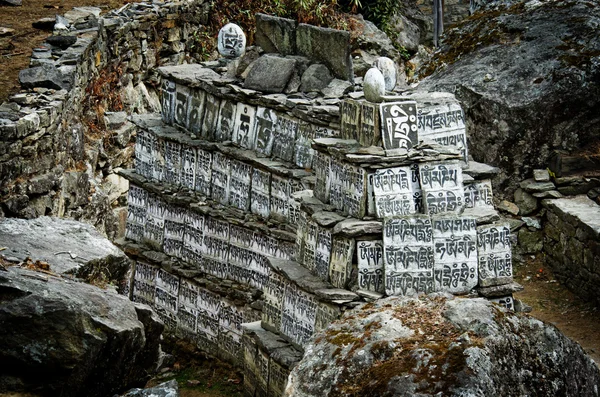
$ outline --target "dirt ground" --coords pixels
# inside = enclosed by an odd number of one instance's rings
[[[532,316],[554,325],[570,338],[578,342],[600,367],[600,308],[578,297],[557,282],[552,273],[544,264],[542,254],[536,258],[530,258],[526,264],[515,268],[515,280],[524,286],[524,291],[515,294],[515,298],[519,299],[532,307]]]
[[[20,70],[28,67],[32,49],[40,45],[51,32],[39,30],[32,27],[32,23],[44,17],[53,17],[57,14],[63,14],[74,7],[81,6],[97,6],[104,12],[122,6],[125,2],[120,0],[23,0],[23,5],[19,7],[7,6],[0,6],[0,32],[3,27],[15,30],[12,35],[0,37],[0,103],[7,99],[9,95],[19,92],[18,74]]]

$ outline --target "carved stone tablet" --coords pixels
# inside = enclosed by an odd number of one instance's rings
[[[324,281],[329,281],[329,268],[331,256],[332,248],[332,239],[331,230],[319,227],[317,239],[316,253],[315,258],[315,273]]]
[[[197,159],[196,163],[195,182],[194,189],[203,195],[207,197],[211,197],[212,175],[212,156],[211,152],[200,149],[196,149],[196,159]]]
[[[251,212],[260,216],[265,219],[269,218],[270,210],[270,200],[271,174],[268,172],[262,171],[255,167],[252,172],[251,191]]]
[[[493,201],[492,185],[490,180],[485,180],[472,183],[464,186],[465,204],[465,208],[494,208]]]
[[[231,101],[223,100],[221,102],[219,115],[216,128],[215,133],[214,139],[219,142],[227,141],[232,139],[232,137],[236,120],[237,105]]]
[[[335,236],[332,241],[331,256],[329,271],[329,280],[334,287],[345,289],[347,287],[352,269],[352,260],[354,252],[355,243],[354,239]]]
[[[196,149],[194,147],[183,145],[181,154],[182,162],[181,186],[186,188],[190,190],[195,190],[195,175],[197,167]]]
[[[420,174],[420,182],[422,190],[424,209],[427,214],[439,214],[447,212],[460,213],[464,207],[464,191],[461,165],[456,161],[450,162],[442,162],[422,164],[419,168]]]
[[[196,89],[192,91],[188,106],[188,115],[186,125],[187,130],[195,135],[200,136],[205,110],[206,93],[200,89]]]
[[[315,137],[314,124],[303,121],[300,121],[298,129],[297,139],[296,139],[294,155],[294,162],[298,167],[308,169],[312,167],[314,152],[311,146],[312,142]]]
[[[366,215],[367,185],[367,173],[363,168],[350,165],[345,166],[347,176],[344,188],[344,209],[350,216],[361,219]]]
[[[255,128],[256,134],[255,149],[257,154],[267,157],[271,156],[275,135],[275,130],[278,118],[277,114],[274,110],[258,106],[256,114]]]
[[[298,120],[284,115],[279,115],[277,119],[275,138],[273,144],[272,155],[285,161],[292,162],[294,154],[295,142],[298,129]]]
[[[315,184],[314,193],[315,197],[324,203],[329,203],[330,185],[330,167],[331,157],[328,155],[317,151],[313,159],[313,168],[315,172]]]
[[[229,204],[234,207],[246,211],[250,211],[250,196],[251,182],[252,168],[249,164],[236,160],[232,160],[231,163]]]
[[[399,215],[407,215],[416,213],[414,202],[414,198],[412,177],[412,173],[410,167],[396,167],[377,170],[373,176],[372,182],[375,204],[376,215],[381,218]]]
[[[207,93],[205,101],[205,110],[201,128],[200,137],[204,139],[211,140],[216,140],[216,131],[218,126],[219,114],[221,102],[218,98],[211,94]]]
[[[183,127],[187,127],[188,113],[188,105],[190,101],[191,94],[191,90],[186,86],[177,83],[176,90],[176,97],[175,106],[174,123]]]
[[[237,103],[236,121],[232,138],[232,141],[239,146],[248,149],[254,149],[255,139],[255,120],[256,108],[252,106],[241,103]]]
[[[130,239],[137,242],[141,242],[144,235],[144,229],[147,219],[148,193],[147,191],[130,183],[128,194],[128,209],[126,227],[126,238]]]
[[[432,101],[438,103],[428,103],[425,100],[423,105],[419,106],[418,115],[418,127],[419,139],[428,139],[433,140],[442,145],[446,146],[455,147],[461,150],[464,160],[467,161],[468,157],[465,120],[463,111],[459,103],[455,99],[443,101]]]
[[[361,107],[360,102],[350,99],[345,99],[340,104],[340,131],[342,139],[359,139],[359,131],[361,116]]]
[[[418,143],[417,136],[418,125],[417,124],[417,104],[413,101],[404,101],[404,102],[382,103],[380,107],[382,141],[386,154],[391,155],[404,154],[415,145]]]
[[[181,161],[181,149],[182,145],[180,143],[168,140],[165,143],[165,166],[164,181],[171,184],[176,185],[180,185],[181,183],[182,166]]]
[[[217,152],[213,152],[212,167],[212,173],[211,177],[212,183],[211,190],[212,188],[212,199],[222,204],[226,205],[229,203],[230,179],[231,159],[223,154]]]
[[[229,58],[237,58],[244,54],[246,46],[246,38],[242,29],[237,25],[232,23],[228,23],[219,30],[217,45],[219,53],[224,57]]]
[[[477,238],[479,281],[479,285],[484,286],[503,285],[511,282],[513,274],[510,235],[510,227],[506,224],[491,224],[477,227]]]
[[[153,194],[149,194],[148,198],[147,217],[144,232],[144,240],[156,248],[162,249],[164,237],[164,217],[166,209],[166,204],[157,196]]]
[[[152,307],[154,307],[156,287],[156,278],[159,267],[138,261],[135,266],[133,289],[132,297],[134,302],[146,304]]]
[[[290,194],[289,179],[275,175],[272,175],[271,182],[271,204],[270,215],[278,218],[283,221],[287,220],[288,216]]]
[[[166,254],[178,258],[182,258],[182,252],[185,229],[185,225],[188,221],[188,211],[181,207],[176,206],[172,204],[167,204],[165,213],[164,230],[164,236],[163,249]]]
[[[161,111],[162,119],[165,123],[169,124],[173,123],[175,114],[176,88],[176,83],[172,81],[164,79],[161,91],[161,101],[162,107]]]
[[[358,132],[358,141],[363,146],[382,146],[381,135],[381,130],[379,109],[379,105],[365,101],[360,101],[360,128]]]
[[[380,293],[385,293],[384,276],[383,243],[383,241],[379,240],[367,241],[357,240],[356,245],[358,264],[358,285],[359,289]]]

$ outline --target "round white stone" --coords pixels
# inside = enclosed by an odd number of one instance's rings
[[[385,95],[385,81],[383,75],[378,68],[372,67],[374,68],[369,69],[365,75],[363,81],[363,87],[365,98],[369,101],[378,103],[383,101],[383,95]]]
[[[392,91],[396,85],[397,73],[397,69],[396,65],[392,59],[385,57],[380,57],[374,62],[373,66],[380,70],[383,75],[385,82],[385,87],[387,91]]]
[[[218,50],[221,55],[227,58],[237,58],[244,54],[246,46],[246,37],[241,28],[237,24],[229,23],[221,28],[218,35]]]

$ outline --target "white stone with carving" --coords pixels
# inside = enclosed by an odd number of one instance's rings
[[[218,50],[221,55],[227,58],[237,58],[244,54],[246,46],[246,37],[241,28],[237,25],[232,23],[228,23],[219,31],[218,38]]]

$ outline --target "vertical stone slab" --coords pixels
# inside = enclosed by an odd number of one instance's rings
[[[475,219],[449,215],[443,216],[436,216],[432,218],[434,242],[434,274],[436,290],[448,292],[455,294],[466,294],[478,284],[477,257],[477,231]]]
[[[304,261],[304,250],[308,224],[307,225],[308,217],[305,211],[300,211],[296,230],[295,251],[295,260],[299,263],[305,266]]]
[[[154,249],[162,250],[164,235],[164,217],[166,208],[166,204],[160,199],[160,197],[150,193],[148,197],[147,218],[144,231],[144,241],[151,244]]]
[[[375,196],[373,186],[375,173],[370,171],[367,175],[367,214],[370,216],[377,216],[375,200]]]
[[[252,167],[246,163],[236,160],[231,160],[231,170],[229,200],[229,204],[234,207],[246,211],[250,211],[250,199],[251,183]]]
[[[167,124],[173,124],[175,115],[176,91],[176,83],[172,81],[164,79],[161,90],[161,103],[162,107],[161,112],[162,120]]]
[[[182,164],[181,163],[181,151],[182,145],[179,143],[174,141],[166,140],[165,143],[165,165],[164,182],[169,183],[175,185],[181,185]]]
[[[296,42],[297,54],[326,65],[335,77],[352,82],[354,82],[354,78],[353,67],[350,48],[350,33],[345,31],[323,28],[301,23],[298,26],[296,32]]]
[[[444,213],[461,213],[464,207],[464,191],[462,173],[462,169],[460,165],[456,160],[449,162],[440,162],[423,164],[419,166],[421,187],[423,192],[423,196],[425,213],[432,215]]]
[[[352,139],[359,140],[360,125],[361,117],[361,105],[358,101],[350,99],[344,99],[340,104],[340,131],[342,139]]]
[[[257,362],[258,346],[251,336],[245,331],[242,337],[242,342],[244,362],[243,369],[244,381],[243,386],[245,394],[251,396],[257,396]]]
[[[211,197],[212,191],[211,187],[212,185],[212,156],[211,152],[200,149],[196,149],[196,164],[194,190],[207,197]]]
[[[132,298],[134,302],[142,303],[154,307],[156,287],[156,279],[159,267],[138,261],[135,266],[133,289]]]
[[[344,208],[348,215],[356,218],[361,219],[366,215],[367,195],[367,173],[363,168],[351,165],[347,165],[346,168],[347,179],[344,188]]]
[[[174,119],[174,123],[182,127],[187,127],[188,113],[188,106],[191,101],[190,99],[191,95],[191,90],[186,86],[179,84],[176,85],[175,110]]]
[[[334,129],[318,125],[314,125],[315,131],[315,138],[340,138],[341,134],[339,130]]]
[[[358,136],[359,143],[363,146],[382,146],[380,117],[379,110],[379,105],[377,104],[366,101],[360,101],[360,118]]]
[[[319,332],[326,329],[333,322],[340,318],[341,314],[341,310],[338,306],[327,303],[321,302],[317,303],[315,318],[315,332]]]
[[[139,129],[137,133],[134,154],[134,169],[136,173],[150,180],[153,178],[152,171],[152,142],[150,134],[147,130]]]
[[[258,107],[256,113],[255,124],[256,138],[254,146],[256,152],[258,156],[269,157],[271,155],[276,132],[276,128],[278,117],[276,112],[270,108]]]
[[[317,302],[313,296],[300,289],[294,284],[288,284],[285,291],[283,305],[281,327],[280,331],[283,335],[287,336],[292,343],[302,348],[304,347],[314,332]]]
[[[194,269],[199,270],[201,260],[204,231],[204,215],[191,211],[188,214],[188,219],[185,225],[185,231],[183,243],[182,259],[192,265]]]
[[[316,251],[315,260],[315,273],[324,281],[329,281],[329,270],[332,248],[332,239],[331,230],[329,229],[319,227],[318,230]]]
[[[147,219],[148,193],[147,191],[130,183],[128,194],[128,209],[126,225],[126,238],[130,239],[137,242],[141,242],[144,235],[144,229]]]
[[[185,230],[185,226],[188,221],[189,213],[186,209],[167,203],[165,212],[164,235],[163,249],[166,254],[178,258],[182,259],[182,253]]]
[[[399,215],[408,215],[416,213],[414,203],[412,177],[411,169],[408,167],[396,167],[377,170],[373,177],[373,190],[377,217],[382,218]]]
[[[428,216],[420,215],[412,215],[385,219],[383,233],[385,278],[385,290],[387,295],[409,295],[434,292],[433,267],[434,263],[432,223]]]
[[[180,282],[178,300],[177,324],[178,322],[177,333],[178,336],[190,340],[195,340],[197,336],[198,308],[197,309],[198,294],[199,286],[192,281],[182,278]]]
[[[300,121],[299,124],[297,138],[295,143],[294,162],[295,165],[301,168],[308,169],[312,168],[314,153],[316,152],[312,148],[312,142],[315,137],[314,125],[305,121]]]
[[[256,22],[255,43],[263,49],[267,53],[278,53],[284,55],[296,55],[296,21],[292,19],[287,19],[259,13],[256,13]]]
[[[272,155],[285,161],[291,162],[293,161],[295,142],[298,129],[298,120],[286,115],[278,115],[272,151]]]
[[[417,105],[415,101],[405,101],[401,102],[384,103],[379,105],[380,107],[382,143],[387,155],[396,155],[405,153],[418,143],[417,130],[418,130],[417,117]]]
[[[330,204],[334,206],[339,212],[344,212],[344,185],[347,177],[346,172],[345,164],[335,158],[331,158],[330,167],[330,185],[329,200]]]
[[[287,386],[290,370],[285,368],[271,358],[269,364],[269,383],[268,387],[269,397],[282,396]]]
[[[169,273],[163,269],[158,269],[156,279],[155,302],[154,307],[155,311],[164,323],[166,328],[174,333],[177,328],[178,295],[179,291],[179,277]]]
[[[183,145],[181,153],[182,163],[181,186],[190,190],[195,190],[195,176],[197,167],[196,150],[195,148],[187,145]]]
[[[315,274],[317,274],[316,263],[317,247],[319,231],[319,226],[312,219],[307,217],[306,224],[306,232],[304,235],[303,258],[302,262],[305,267]]]
[[[492,184],[490,180],[478,181],[464,186],[464,200],[466,208],[494,208],[493,201]]]
[[[196,135],[197,137],[201,137],[202,125],[204,120],[205,108],[206,96],[207,94],[203,91],[199,89],[192,90],[188,106],[188,115],[186,125],[187,130],[192,134]]]
[[[507,284],[511,282],[513,274],[510,235],[510,228],[508,224],[497,224],[478,226],[477,231],[478,265],[479,275],[479,285],[483,287]]]
[[[276,257],[281,259],[288,260],[294,260],[296,257],[296,246],[295,242],[286,241],[280,240],[278,245],[278,249]],[[301,218],[299,215],[298,220]]]
[[[236,120],[232,137],[232,141],[237,145],[243,148],[250,149],[254,149],[256,137],[255,132],[255,124],[256,108],[241,102],[237,104],[236,116]]]
[[[158,138],[154,133],[151,137],[152,145],[152,152],[151,156],[152,160],[152,179],[155,181],[161,182],[165,180],[166,166],[166,141],[162,138]]]
[[[459,103],[454,99],[451,101],[448,99],[437,101],[427,101],[419,104],[418,115],[418,132],[420,140],[426,139],[433,140],[442,145],[456,148],[460,150],[464,161],[468,162],[468,150],[467,145],[465,120],[463,111]]]
[[[198,312],[197,331],[197,344],[200,349],[214,355],[218,354],[218,336],[220,331],[219,320],[219,315],[222,304],[221,298],[217,295],[210,291],[200,287],[198,290],[197,307]]]
[[[324,203],[329,203],[330,187],[330,171],[331,157],[325,153],[317,152],[316,153],[313,159],[313,169],[315,173],[315,184],[314,193],[315,197]]]
[[[228,100],[222,100],[220,105],[219,118],[218,116],[217,126],[215,131],[214,140],[220,142],[228,141],[232,139],[234,129],[236,120],[237,106],[236,104]]]
[[[358,266],[358,289],[385,294],[383,248],[383,240],[358,240],[356,243]]]
[[[219,113],[221,105],[221,100],[213,95],[207,93],[205,100],[205,112],[202,121],[200,136],[203,139],[212,140],[216,140],[216,133],[218,125],[219,117]]]
[[[212,165],[212,173],[211,178],[212,182],[211,191],[211,195],[212,199],[224,205],[229,205],[230,181],[231,159],[228,157],[218,152],[213,152]]]
[[[270,200],[271,174],[268,172],[262,171],[257,168],[252,169],[251,186],[251,212],[260,216],[264,219],[268,218],[270,214]]]
[[[286,286],[286,280],[280,275],[274,272],[269,275],[268,283],[264,291],[264,299],[261,322],[262,327],[272,332],[279,332],[281,325],[281,320],[283,305],[284,294]]]
[[[270,216],[284,222],[286,221],[288,217],[290,193],[289,180],[286,178],[275,175],[272,175],[271,182],[271,203]]]
[[[425,211],[423,199],[423,193],[421,188],[420,179],[419,164],[415,163],[410,165],[411,175],[411,182],[413,195],[413,199],[415,207],[415,213],[424,213]]]
[[[229,223],[209,216],[205,216],[205,223],[203,247],[203,255],[221,262],[222,263],[227,263],[229,254]],[[221,277],[224,278],[231,278],[229,277]]]
[[[329,281],[335,288],[347,289],[352,269],[352,260],[354,252],[355,240],[353,239],[336,236],[332,241],[331,256],[329,272]]]

